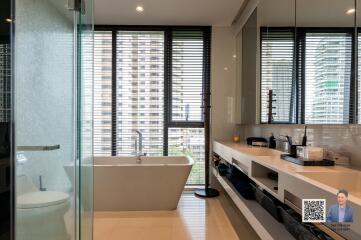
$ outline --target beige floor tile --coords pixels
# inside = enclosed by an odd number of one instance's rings
[[[134,240],[211,240],[236,240],[238,237],[224,211],[221,204],[217,198],[209,199],[204,199],[196,198],[193,194],[187,193],[182,195],[177,210],[173,211],[119,212],[96,212],[94,215],[94,240],[111,240],[115,239]]]

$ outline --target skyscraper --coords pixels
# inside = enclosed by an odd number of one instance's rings
[[[189,179],[188,184],[203,184],[204,176],[205,141],[203,128],[188,128],[164,127],[164,43],[164,33],[160,31],[118,31],[116,41],[116,115],[116,156],[128,156],[136,154],[135,150],[137,138],[135,130],[143,132],[143,152],[150,156],[162,156],[164,148],[164,131],[168,131],[168,155],[188,155],[196,161]],[[202,51],[187,55],[187,43],[180,41],[174,44],[173,54],[172,85],[172,97],[168,107],[172,107],[172,121],[202,121],[202,69],[198,69],[198,65],[202,66]],[[94,130],[94,147],[96,155],[111,155],[112,145],[112,123],[114,116],[112,112],[112,66],[112,33],[108,32],[95,32],[95,75]],[[196,44],[202,44],[202,41],[197,40]],[[193,75],[197,76],[196,80]]]
[[[337,34],[333,33],[331,37],[329,34],[313,33],[309,33],[306,37],[306,86],[307,90],[306,101],[306,109],[307,123],[331,123],[335,124],[340,123],[348,123],[349,109],[350,83],[351,71],[349,62],[351,61],[351,52],[347,50],[350,43],[343,33]]]

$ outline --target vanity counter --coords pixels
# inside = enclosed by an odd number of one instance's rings
[[[282,202],[301,212],[302,206],[302,199],[326,199],[327,211],[329,206],[337,203],[337,199],[336,195],[339,189],[346,189],[349,193],[348,201],[354,210],[354,222],[351,226],[352,232],[361,235],[361,171],[342,166],[303,166],[283,160],[280,156],[283,152],[267,148],[254,147],[244,144],[218,141],[214,141],[213,146],[213,152],[219,155],[225,161],[233,165],[243,172],[260,187]],[[271,178],[270,174],[277,177]],[[354,239],[352,238],[345,237],[345,239]]]
[[[361,171],[342,166],[304,166],[295,164],[282,159],[280,156],[282,152],[277,150],[266,148],[255,147],[240,143],[225,142],[219,141],[215,141],[213,147],[215,152],[221,156],[222,156],[222,149],[228,149],[228,153],[233,151],[233,162],[238,161],[242,163],[247,162],[250,166],[249,161],[254,162],[280,173],[297,178],[332,193],[336,194],[339,187],[350,191],[349,200],[361,206],[361,186]],[[338,189],[336,184],[326,184],[327,181],[332,182],[331,175],[335,181],[339,180]],[[352,179],[345,177],[346,175],[352,176]],[[317,174],[321,177],[314,178]],[[227,162],[233,163],[232,160]],[[343,187],[342,181],[344,181],[344,185]],[[306,174],[308,173],[315,173],[313,174]]]

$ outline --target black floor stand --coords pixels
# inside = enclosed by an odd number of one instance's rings
[[[195,196],[203,198],[210,198],[219,196],[219,191],[215,189],[209,187],[209,161],[206,161],[205,168],[205,188],[203,189],[199,189],[194,192]]]
[[[206,188],[204,189],[200,189],[195,191],[195,195],[199,197],[206,198],[210,198],[219,196],[219,191],[215,189],[211,188]]]
[[[203,198],[210,198],[219,196],[219,191],[215,189],[208,187],[210,186],[209,182],[210,176],[209,178],[210,166],[210,148],[209,144],[210,134],[210,98],[211,93],[210,92],[210,85],[206,83],[205,88],[205,93],[206,91],[204,102],[205,100],[205,108],[204,115],[205,123],[204,121],[205,137],[206,141],[205,148],[205,184],[204,189],[199,189],[194,192],[195,196]]]

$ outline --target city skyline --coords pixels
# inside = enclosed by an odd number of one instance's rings
[[[117,156],[129,156],[135,154],[134,150],[136,138],[135,130],[140,130],[143,134],[143,151],[150,156],[162,156],[164,145],[164,103],[164,33],[155,31],[148,32],[136,31],[118,31],[117,36],[117,67],[116,71],[117,77],[117,101],[116,110],[117,131],[116,142]],[[94,148],[96,155],[111,155],[112,113],[112,102],[111,98],[112,90],[112,65],[111,32],[95,32],[95,101],[94,105],[95,113],[95,144]],[[186,52],[188,44],[181,41],[174,40],[173,74],[172,101],[172,119],[183,121],[202,121],[201,107],[202,79],[202,69],[195,69],[189,68],[189,57]],[[204,128],[168,128],[168,155],[188,155],[194,158],[195,164],[188,180],[188,184],[204,184]],[[202,51],[192,53],[192,59],[191,63],[193,66],[202,65]],[[199,45],[203,43],[197,41],[192,40]]]

